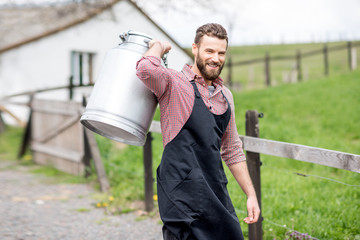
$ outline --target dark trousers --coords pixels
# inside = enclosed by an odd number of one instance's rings
[[[164,226],[163,226],[162,230],[163,234],[163,239],[166,240],[178,240],[175,235]]]

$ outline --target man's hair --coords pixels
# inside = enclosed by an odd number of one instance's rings
[[[228,38],[227,33],[224,27],[219,24],[215,23],[209,23],[199,27],[196,32],[194,43],[198,45],[199,46],[201,40],[204,35],[206,35],[210,37],[216,37],[220,39],[225,39],[228,45]]]

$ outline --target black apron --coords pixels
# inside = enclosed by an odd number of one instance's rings
[[[228,105],[227,111],[221,115],[216,115],[210,112],[203,101],[194,81],[191,82],[194,89],[195,95],[195,100],[191,115],[177,136],[170,142],[166,145],[161,162],[157,170],[157,185],[158,199],[160,215],[165,227],[170,231],[180,240],[243,240],[241,228],[226,187],[228,181],[224,172],[220,153],[221,139],[226,129],[230,119],[231,111],[230,104],[224,95]]]

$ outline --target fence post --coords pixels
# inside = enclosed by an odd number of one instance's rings
[[[74,87],[73,80],[73,76],[70,76],[69,81],[69,100],[72,100],[73,98],[73,91]]]
[[[30,109],[28,120],[26,125],[24,134],[23,134],[20,148],[18,152],[17,158],[19,159],[23,157],[29,145],[31,140],[32,116],[32,102],[34,98],[34,94],[32,94],[29,96],[29,100],[28,105]]]
[[[296,65],[298,76],[297,74],[298,80],[299,81],[303,80],[302,79],[302,75],[301,62],[301,52],[302,51],[298,50],[296,56]]]
[[[6,127],[5,123],[2,117],[2,112],[0,108],[0,134],[5,131]]]
[[[354,70],[357,68],[357,53],[356,48],[352,47],[351,52],[351,69]]]
[[[247,162],[249,173],[255,189],[258,203],[261,210],[261,182],[260,169],[261,163],[260,158],[260,154],[258,153],[247,151]],[[259,123],[258,118],[263,116],[263,114],[259,114],[256,110],[250,110],[246,112],[246,136],[259,137]],[[248,225],[249,240],[262,240],[262,223],[263,219],[261,214],[260,214],[258,222],[253,224]]]
[[[153,210],[154,206],[153,199],[153,182],[152,161],[152,146],[151,141],[152,143],[152,136],[150,131],[147,135],[146,141],[143,148],[143,154],[144,168],[144,172],[145,200],[145,210],[149,212]]]
[[[270,73],[270,57],[269,53],[266,53],[264,61],[265,61],[265,79],[266,85],[268,88],[271,84]]]
[[[325,76],[328,76],[329,74],[329,70],[328,55],[328,48],[327,44],[325,44],[323,49],[324,59],[324,72]]]
[[[94,164],[98,179],[100,186],[101,191],[104,192],[108,191],[110,187],[110,185],[107,178],[105,169],[103,164],[101,158],[100,152],[95,137],[91,131],[85,127],[84,126],[85,138],[86,136],[85,140],[84,138],[85,144],[88,144],[88,149],[90,149],[90,153],[94,162]]]
[[[83,131],[84,147],[84,155],[82,161],[84,163],[85,167],[85,171],[84,175],[86,179],[87,178],[90,176],[91,176],[91,155],[91,151],[89,143],[87,139],[87,137],[85,127],[83,127]],[[85,108],[87,104],[87,100],[85,95],[83,95],[82,98],[82,106]]]
[[[229,55],[228,60],[228,80],[227,78],[230,89],[231,87],[232,89],[232,84],[233,86],[232,81],[232,59],[231,55]]]
[[[352,65],[352,43],[350,40],[347,44],[348,54],[348,63],[350,71],[351,71],[353,70]]]

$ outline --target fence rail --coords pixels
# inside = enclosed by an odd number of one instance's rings
[[[360,155],[351,154],[342,152],[325,149],[302,145],[290,143],[276,141],[247,136],[240,136],[243,142],[244,148],[246,151],[250,151],[274,156],[288,158],[317,164],[336,168],[343,169],[355,172],[360,173]]]
[[[351,171],[355,172],[360,173],[360,155],[353,154],[309,146],[266,139],[255,137],[239,135],[239,136],[243,143],[243,149],[247,151],[255,152],[263,154],[303,161],[317,164]],[[161,134],[160,122],[157,121],[153,121],[148,131]]]
[[[94,84],[90,83],[92,84],[73,85],[66,85],[62,86],[50,87],[42,89],[34,90],[30,91],[26,91],[15,94],[8,95],[1,98],[0,97],[0,101],[9,102],[9,99],[20,96],[31,96],[35,94],[45,92],[58,90],[65,89],[69,89],[69,97],[71,100],[72,96],[72,92],[75,88],[86,87],[94,86]],[[14,104],[18,104],[20,103],[16,103]]]

